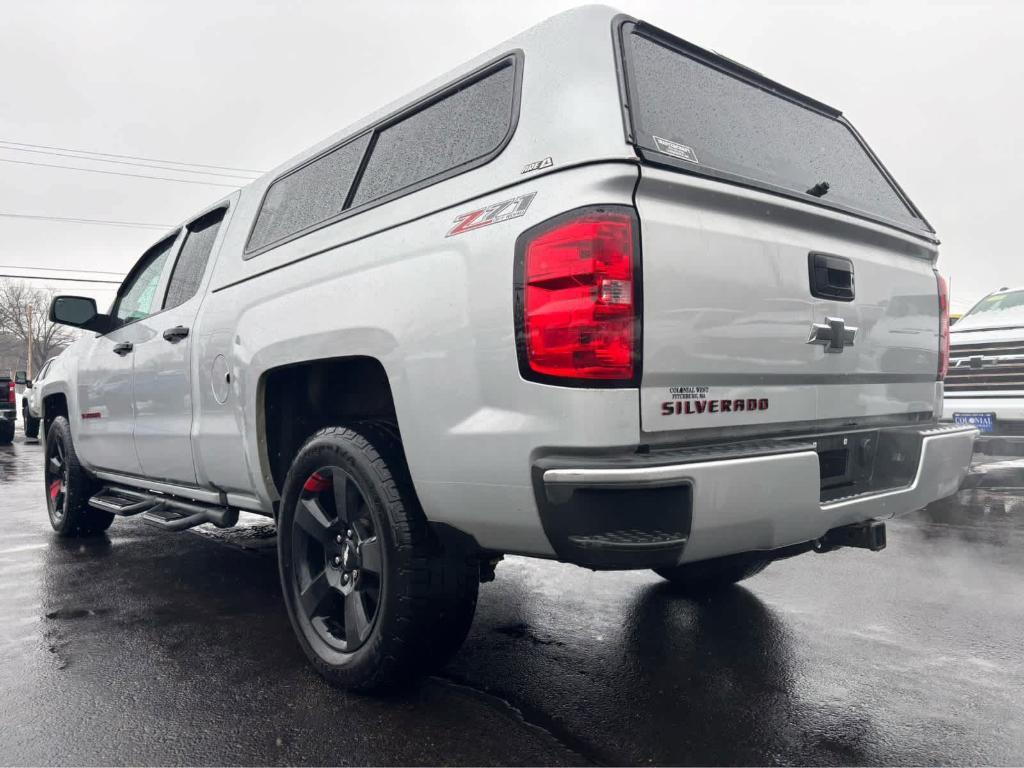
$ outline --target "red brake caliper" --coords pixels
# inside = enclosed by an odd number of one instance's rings
[[[332,486],[332,478],[324,476],[317,472],[315,472],[304,482],[303,491],[315,493],[324,491]]]
[[[49,491],[52,501],[56,502],[56,500],[60,492],[61,486],[61,480],[56,480],[50,483]]]

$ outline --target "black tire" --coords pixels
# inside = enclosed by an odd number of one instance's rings
[[[299,451],[286,478],[278,522],[278,556],[286,609],[300,645],[318,672],[331,683],[351,690],[368,691],[396,687],[443,663],[463,642],[473,619],[479,584],[479,565],[469,548],[440,540],[433,533],[417,501],[396,434],[380,425],[364,423],[348,427],[328,427],[314,434]]]
[[[738,582],[751,577],[763,571],[769,564],[771,560],[744,556],[729,556],[666,568],[655,568],[655,572],[673,584],[680,592],[693,595],[707,594],[727,588]]]
[[[65,416],[57,416],[47,432],[44,457],[44,479],[48,514],[52,528],[62,537],[82,537],[103,533],[111,524],[115,515],[88,507],[88,501],[100,488],[100,483],[80,465],[74,448],[70,426]]]
[[[10,445],[13,441],[15,434],[15,425],[13,420],[7,420],[0,422],[0,445]]]
[[[38,437],[40,422],[38,418],[31,417],[27,404],[23,406],[23,422],[25,437],[31,439],[35,439]]]

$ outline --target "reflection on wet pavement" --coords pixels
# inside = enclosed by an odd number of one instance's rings
[[[239,531],[166,534],[132,520],[116,521],[108,536],[75,542],[56,539],[45,521],[38,446],[18,443],[0,454],[0,755],[9,763],[334,763],[559,764],[612,763],[734,764],[1019,763],[1024,759],[1024,655],[1020,651],[1024,625],[1024,503],[1015,488],[1024,487],[1024,462],[984,458],[961,494],[890,524],[889,549],[879,554],[850,550],[776,563],[751,581],[708,600],[687,600],[649,573],[595,573],[555,563],[510,557],[499,566],[496,582],[482,586],[478,615],[466,646],[444,673],[390,699],[358,697],[329,688],[311,671],[295,644],[280,601],[271,531],[262,520]]]

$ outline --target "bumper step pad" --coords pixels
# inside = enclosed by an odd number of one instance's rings
[[[652,530],[646,531],[630,529],[587,535],[570,536],[569,541],[576,546],[583,548],[621,551],[625,552],[638,551],[647,551],[682,547],[687,542],[687,536],[680,532],[669,532],[661,530]]]

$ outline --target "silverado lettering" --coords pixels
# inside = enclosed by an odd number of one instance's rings
[[[768,410],[770,401],[766,398],[754,398],[738,399],[680,400],[668,401],[661,403],[662,415],[719,413],[762,411]]]

